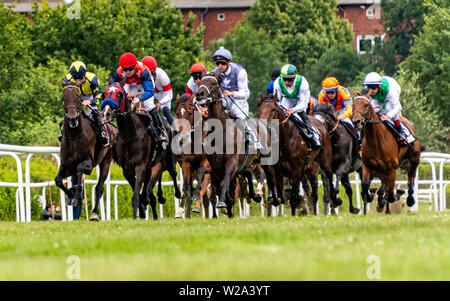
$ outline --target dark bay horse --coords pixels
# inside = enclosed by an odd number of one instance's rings
[[[222,103],[222,98],[218,79],[220,74],[219,72],[214,75],[208,75],[202,78],[199,83],[199,89],[196,96],[198,103],[202,106],[207,108],[207,123],[209,127],[214,122],[213,128],[221,127],[221,131],[217,130],[209,133],[205,140],[211,139],[211,145],[214,150],[210,152],[206,151],[206,155],[211,167],[211,182],[220,196],[216,208],[222,208],[226,207],[228,216],[233,218],[235,201],[238,199],[239,189],[236,188],[239,186],[238,174],[243,174],[247,179],[250,198],[257,202],[262,201],[262,196],[255,195],[252,179],[251,165],[255,164],[259,162],[259,152],[248,152],[244,151],[244,134],[234,123],[226,113]]]
[[[321,142],[323,146],[321,149],[313,149],[309,151],[307,145],[298,128],[284,110],[278,103],[277,97],[271,95],[265,98],[262,94],[257,100],[258,104],[258,117],[266,122],[271,129],[273,121],[277,121],[279,125],[278,143],[280,155],[277,163],[273,166],[265,167],[265,172],[271,177],[267,176],[269,188],[272,194],[274,205],[278,205],[278,198],[283,203],[285,202],[283,192],[283,177],[288,177],[292,187],[290,193],[289,199],[291,206],[292,215],[295,215],[296,209],[301,202],[299,187],[302,181],[306,193],[309,197],[309,193],[308,180],[311,187],[311,200],[314,206],[314,213],[317,214],[318,188],[318,182],[317,178],[319,171],[321,173],[324,185],[324,202],[329,203],[330,187],[328,177],[332,177],[331,170],[331,162],[332,152],[331,141],[326,128],[316,118],[310,118],[312,124],[319,131]],[[276,190],[272,187],[271,178],[275,179]]]
[[[349,200],[349,212],[353,214],[358,214],[360,210],[353,206],[353,192],[349,177],[349,173],[356,171],[362,179],[362,171],[361,169],[362,163],[361,159],[356,156],[357,146],[356,138],[352,136],[346,128],[344,124],[337,118],[336,111],[333,105],[329,103],[321,103],[313,107],[312,116],[322,122],[327,128],[330,134],[332,144],[333,152],[331,167],[333,172],[336,176],[336,180],[334,188],[335,195],[330,196],[335,200],[334,203],[339,204],[343,202],[338,198],[340,182],[344,187]],[[334,185],[331,181],[329,185]]]
[[[149,198],[154,220],[157,220],[156,202],[156,198],[153,193],[153,188],[157,181],[161,181],[161,175],[167,165],[162,160],[167,158],[167,152],[159,150],[156,143],[156,132],[150,123],[150,119],[145,110],[140,104],[134,107],[131,106],[131,100],[123,92],[118,92],[117,97],[119,102],[117,110],[106,104],[103,109],[105,122],[110,122],[114,112],[116,117],[119,134],[113,153],[114,160],[122,167],[124,176],[133,190],[132,202],[133,214],[133,218],[137,218],[137,213],[139,209],[139,218],[145,218],[145,211]],[[178,188],[176,176],[176,167],[171,167],[169,172],[174,182],[175,196],[179,197],[181,194]],[[158,201],[163,204],[165,200],[162,196],[162,190],[159,186],[158,197]],[[174,160],[170,159],[168,164],[174,164]]]
[[[110,125],[108,127],[110,134],[110,147],[104,148],[97,139],[96,134],[82,109],[82,101],[79,89],[76,85],[70,85],[63,84],[63,93],[62,97],[65,113],[63,131],[60,150],[61,158],[61,164],[55,180],[56,185],[65,192],[68,197],[68,205],[79,205],[81,200],[81,179],[83,174],[90,175],[94,166],[99,165],[100,169],[99,179],[96,188],[95,204],[91,215],[90,220],[99,220],[98,213],[98,208],[99,200],[102,196],[104,187],[104,183],[107,177],[110,166],[114,144],[118,134],[116,128]],[[73,188],[67,189],[63,183],[63,179],[69,176],[72,177]]]
[[[394,189],[396,178],[396,170],[402,161],[406,161],[409,163],[408,178],[408,190],[407,205],[410,207],[415,204],[414,193],[414,183],[416,171],[420,161],[421,148],[419,140],[415,140],[411,146],[407,145],[399,147],[396,139],[392,133],[387,127],[379,118],[367,96],[357,96],[354,101],[353,110],[353,121],[357,129],[363,131],[362,150],[362,197],[364,201],[364,212],[366,215],[366,210],[367,202],[371,200],[369,189],[371,180],[375,175],[380,178],[382,185],[378,191],[378,200],[377,211],[381,212],[386,205],[386,214],[390,213],[389,204],[395,201]],[[410,122],[404,117],[400,117],[401,121],[407,126],[409,130],[413,133],[413,128]],[[388,203],[384,198],[386,191]]]
[[[209,219],[209,197],[207,192],[207,188],[210,182],[210,177],[211,167],[206,157],[206,155],[201,149],[196,153],[196,145],[201,147],[203,138],[202,126],[204,122],[200,110],[193,102],[194,94],[190,98],[186,93],[181,96],[177,95],[177,102],[178,104],[174,123],[179,132],[179,137],[187,142],[187,149],[181,149],[181,167],[183,176],[182,201],[175,218],[182,218],[186,203],[187,207],[186,217],[190,218],[191,205],[193,200],[198,201],[202,201],[205,212],[205,217]],[[194,193],[193,188],[193,179],[197,179],[197,186]],[[213,201],[213,218],[217,217],[215,208],[215,204]]]

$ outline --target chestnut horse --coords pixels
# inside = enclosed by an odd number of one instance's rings
[[[204,152],[195,153],[195,145],[202,145],[203,134],[201,130],[203,122],[201,113],[193,102],[194,94],[190,98],[186,93],[181,96],[177,95],[177,104],[176,118],[173,122],[180,133],[179,138],[187,140],[189,148],[187,152],[181,152],[181,167],[183,176],[182,201],[179,210],[176,214],[176,218],[181,218],[184,212],[185,203],[187,207],[186,217],[190,218],[190,213],[192,201],[202,201],[205,212],[205,217],[209,219],[209,198],[207,192],[207,188],[210,182],[210,177],[211,167]],[[192,194],[193,186],[193,178],[197,178],[198,183],[195,192]],[[215,204],[213,201],[213,218],[217,217],[215,208]],[[197,125],[199,131],[197,134],[196,131]],[[195,124],[197,119],[199,124]],[[195,119],[195,114],[198,114]]]
[[[356,138],[347,130],[345,125],[337,118],[336,111],[333,105],[329,103],[320,103],[312,108],[312,116],[322,122],[327,128],[330,134],[333,151],[333,159],[331,165],[332,170],[336,177],[334,189],[335,194],[330,197],[334,199],[336,204],[342,203],[338,196],[340,183],[342,182],[349,200],[349,212],[353,214],[357,214],[361,211],[353,205],[353,192],[349,177],[349,173],[356,171],[362,179],[362,172],[361,168],[362,164],[362,160],[356,156],[357,146]],[[331,181],[329,185],[334,185]]]
[[[98,208],[99,200],[102,196],[104,187],[104,183],[107,177],[110,166],[114,144],[118,134],[116,128],[110,125],[108,127],[110,134],[110,146],[106,149],[100,144],[92,127],[82,108],[82,99],[77,86],[70,84],[63,84],[63,93],[62,97],[65,113],[63,131],[60,150],[61,158],[61,164],[55,180],[56,185],[65,192],[68,197],[68,205],[79,205],[81,201],[81,179],[83,174],[90,175],[95,166],[99,164],[100,170],[99,180],[96,186],[95,204],[90,219],[98,221]],[[75,184],[71,189],[67,189],[63,183],[63,179],[69,176],[73,177],[71,182]]]
[[[252,179],[252,175],[251,166],[259,162],[259,152],[243,151],[244,137],[243,132],[232,122],[226,122],[231,119],[226,113],[222,103],[222,98],[218,80],[220,71],[213,75],[208,75],[202,78],[199,83],[199,89],[196,97],[199,105],[207,108],[207,126],[211,124],[211,118],[217,124],[212,127],[222,126],[222,132],[217,130],[209,134],[205,140],[211,139],[214,143],[213,152],[206,152],[207,158],[211,166],[211,183],[215,188],[219,195],[219,199],[216,208],[222,208],[226,207],[228,216],[233,218],[234,214],[234,206],[239,194],[239,185],[238,174],[241,174],[247,178],[249,193],[250,198],[257,202],[262,201],[262,196],[255,194]]]
[[[258,104],[258,117],[262,120],[266,121],[270,130],[273,119],[279,121],[279,138],[278,142],[280,155],[279,160],[274,166],[264,166],[267,176],[269,188],[272,194],[273,202],[277,207],[279,198],[284,204],[283,185],[283,176],[287,177],[290,181],[292,188],[289,199],[291,207],[292,215],[295,215],[296,208],[301,202],[299,187],[302,181],[305,190],[309,198],[309,188],[307,184],[306,177],[311,185],[311,200],[314,206],[314,213],[317,214],[318,188],[318,182],[317,177],[320,170],[323,180],[325,209],[329,203],[330,189],[328,177],[332,177],[331,168],[331,164],[332,152],[331,141],[326,128],[316,118],[310,118],[312,125],[317,128],[323,147],[319,149],[308,150],[307,145],[297,126],[291,118],[279,104],[277,97],[269,95],[266,99],[262,94],[257,100]],[[271,178],[276,179],[276,190],[272,187]]]
[[[418,139],[413,142],[412,146],[408,145],[399,147],[396,139],[392,133],[384,123],[379,118],[368,98],[364,96],[357,96],[354,101],[353,110],[353,121],[355,126],[358,130],[363,131],[362,150],[362,197],[364,201],[364,214],[366,214],[367,201],[371,201],[369,190],[371,180],[375,175],[380,178],[382,185],[378,191],[378,200],[377,211],[381,212],[386,205],[386,214],[390,213],[389,204],[395,201],[394,189],[396,177],[396,170],[401,162],[405,161],[409,162],[408,179],[408,191],[407,204],[410,208],[415,204],[414,193],[414,181],[417,168],[420,162],[421,147]],[[403,122],[414,135],[413,128],[409,121],[404,117],[400,117],[401,122]],[[387,191],[387,203],[383,196]]]

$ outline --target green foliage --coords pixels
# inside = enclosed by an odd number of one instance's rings
[[[20,15],[5,7],[2,2],[0,6],[0,38],[1,42],[0,47],[0,94],[7,89],[13,87],[18,79],[23,76],[23,71],[28,69],[31,63],[31,60],[29,54],[31,43],[30,37],[26,32],[28,24],[24,16]]]
[[[122,0],[86,0],[81,2],[79,18],[69,19],[67,13],[67,8],[64,4],[55,9],[44,6],[41,10],[36,7],[36,14],[32,16],[35,23],[30,30],[30,34],[35,38],[32,45],[35,50],[35,62],[45,64],[49,57],[60,59],[68,65],[72,62],[72,57],[80,58],[87,64],[99,65],[109,70],[109,74],[115,72],[121,54],[128,51],[133,52],[139,60],[144,56],[151,55],[155,57],[159,66],[167,72],[171,80],[175,95],[184,91],[190,66],[201,53],[203,27],[194,34],[192,25],[193,21],[192,16],[185,28],[181,12],[169,6],[167,1],[161,0],[140,0],[136,1]]]
[[[423,17],[426,12],[426,6],[423,6],[423,0],[405,0],[401,1],[391,0],[381,0],[381,6],[383,13],[383,21],[386,37],[384,43],[377,42],[374,51],[374,58],[387,75],[393,75],[398,69],[398,64],[410,55],[411,48],[414,46],[415,38],[422,30],[424,19]]]
[[[373,65],[368,62],[364,57],[359,55],[350,45],[339,45],[330,49],[322,55],[318,62],[305,71],[305,75],[309,83],[310,87],[311,95],[316,97],[321,89],[321,83],[324,78],[330,76],[336,77],[341,85],[347,88],[351,86],[361,86],[361,81],[357,81],[360,77],[373,69]]]
[[[226,49],[230,50],[233,56],[233,61],[243,66],[247,70],[250,86],[249,111],[256,112],[257,108],[256,99],[261,91],[265,95],[267,83],[271,80],[270,75],[273,69],[279,68],[281,64],[280,59],[281,55],[278,44],[271,40],[270,36],[265,33],[262,29],[257,30],[244,23],[240,23],[235,30],[230,32],[225,35],[224,39],[219,42],[212,42],[211,52],[207,54],[210,61],[212,55],[220,46],[224,46]]]
[[[425,17],[425,24],[423,28],[423,33],[416,38],[415,45],[411,55],[401,64],[401,68],[404,72],[405,81],[408,81],[417,86],[420,90],[418,95],[424,98],[422,110],[433,111],[435,118],[431,123],[436,124],[442,123],[441,129],[447,132],[441,132],[438,144],[442,145],[442,143],[447,144],[447,152],[450,138],[450,120],[449,116],[450,108],[450,103],[447,98],[446,92],[450,90],[450,48],[445,45],[450,45],[450,3],[444,0],[426,1],[429,12]],[[430,133],[428,126],[425,133]],[[423,112],[420,117],[423,118]]]
[[[346,44],[350,45],[352,41],[352,30],[348,21],[341,18],[336,15],[337,9],[337,4],[336,0],[326,0],[322,1],[306,0],[299,1],[293,0],[278,1],[274,0],[258,0],[245,15],[244,20],[253,27],[258,29],[262,29],[269,34],[272,42],[276,42],[280,45],[281,59],[295,65],[301,73],[309,66],[318,61],[322,54],[329,49],[342,44]]]

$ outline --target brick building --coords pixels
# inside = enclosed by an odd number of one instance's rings
[[[190,12],[194,13],[196,17],[194,24],[195,29],[202,21],[205,26],[204,39],[204,48],[207,48],[210,41],[219,39],[223,37],[227,31],[233,29],[238,21],[242,20],[244,12],[248,10],[257,0],[172,0],[171,5],[181,10],[186,21]],[[338,10],[337,15],[348,20],[353,26],[354,35],[353,46],[358,52],[370,51],[375,37],[383,35],[383,25],[380,20],[381,15],[380,0],[337,0]]]

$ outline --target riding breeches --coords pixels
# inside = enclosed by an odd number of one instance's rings
[[[229,97],[225,97],[223,98],[222,99],[222,103],[225,109],[232,111],[233,115],[234,116],[239,119],[247,119],[249,114],[249,107],[248,103],[246,99],[237,99]]]

